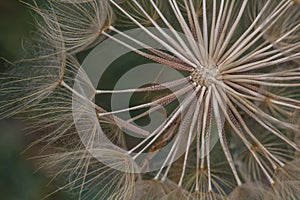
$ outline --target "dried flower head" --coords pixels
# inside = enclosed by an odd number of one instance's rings
[[[295,123],[295,114],[299,113],[300,105],[299,95],[294,94],[300,86],[300,48],[299,1],[289,0],[241,0],[168,0],[164,1],[150,0],[105,1],[87,0],[76,1],[66,0],[48,0],[46,8],[32,7],[39,15],[37,22],[42,41],[37,41],[43,54],[32,60],[21,81],[18,72],[11,73],[17,78],[2,77],[1,91],[8,95],[9,104],[0,103],[1,113],[5,117],[22,113],[32,113],[27,119],[34,130],[40,121],[49,128],[39,141],[44,142],[53,154],[45,157],[58,175],[67,174],[69,182],[64,186],[76,192],[79,199],[229,199],[296,199],[299,195],[299,144],[296,139],[299,134],[299,124]],[[155,82],[136,88],[123,88],[104,89],[95,87],[81,65],[76,59],[77,54],[99,43],[103,36],[138,55],[136,60],[162,64],[162,69],[156,78],[161,80],[160,85]],[[105,95],[125,95],[131,92],[135,102],[126,107],[110,108],[96,98],[105,99]],[[147,130],[137,125],[158,110],[166,118],[152,130]],[[133,36],[126,31],[134,27],[138,28],[137,37]],[[181,78],[168,74],[166,69],[179,72]],[[122,67],[135,65],[127,60],[121,63]],[[122,117],[124,113],[131,113],[132,119]],[[134,138],[126,132],[131,132],[139,137]],[[114,74],[109,74],[108,79],[112,81]]]

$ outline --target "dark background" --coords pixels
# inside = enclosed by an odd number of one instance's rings
[[[48,194],[57,189],[55,182],[50,182],[50,179],[44,174],[38,168],[31,159],[38,150],[34,148],[27,151],[23,152],[30,143],[28,137],[20,130],[22,126],[20,123],[15,120],[9,119],[11,120],[0,120],[0,200],[40,200],[47,196]],[[30,9],[24,4],[17,0],[0,0],[0,72],[4,72],[7,67],[4,60],[15,61],[22,59],[24,56],[24,52],[22,44],[25,38],[30,39],[30,31],[33,30],[33,17],[31,16]],[[70,199],[66,193],[59,192],[45,199],[47,200],[63,200]]]

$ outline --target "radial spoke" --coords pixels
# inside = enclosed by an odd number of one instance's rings
[[[275,161],[282,167],[285,165],[280,161],[264,147],[261,143],[253,134],[250,130],[241,116],[236,109],[233,104],[229,101],[228,104],[231,110],[236,117],[239,122],[239,124],[241,124],[244,129],[255,143],[257,145],[268,155],[266,156],[269,156]],[[273,166],[275,166],[275,164],[269,159]],[[276,169],[275,167],[274,171]]]
[[[260,19],[264,12],[268,7],[271,1],[272,0],[268,0],[264,6],[260,11],[259,13],[256,17],[252,23],[248,28],[239,38],[226,53],[224,56],[225,57],[229,56],[227,55],[229,54],[236,48],[237,48],[238,44],[239,46],[240,44],[251,31],[254,28],[258,21]]]
[[[233,8],[235,4],[235,0],[230,0],[232,1],[226,1],[224,12],[221,13],[223,14],[221,20],[220,33],[218,33],[219,37],[218,38],[218,42],[215,49],[213,59],[217,61],[218,61],[219,55],[220,50],[224,41],[224,36],[225,38],[226,34],[230,20],[232,16],[232,14]],[[230,6],[229,3],[229,2],[231,2]]]
[[[180,63],[177,63],[175,58],[175,60],[171,59],[169,61],[167,56],[167,59],[157,56],[146,53],[138,49],[137,49],[129,44],[126,43],[109,34],[105,32],[102,34],[110,38],[120,44],[124,46],[138,54],[149,59],[159,63],[167,65],[169,67],[180,70],[188,71],[192,71],[193,70],[189,67]],[[156,50],[150,48],[149,50],[156,53]],[[128,36],[127,36],[128,38],[130,37]],[[115,28],[114,30],[116,30]]]
[[[270,120],[268,121],[272,122],[276,124],[279,124],[284,127],[299,132],[299,131],[298,127],[293,124],[282,121],[266,113],[258,107],[256,106],[252,103],[246,99],[240,97],[239,93],[235,93],[228,90],[228,93],[237,99],[244,105],[248,107],[249,111],[250,110],[259,116],[263,117],[266,120]],[[228,89],[227,87],[226,89]]]
[[[112,115],[119,113],[131,111],[154,106],[161,105],[167,105],[172,102],[176,100],[179,97],[185,94],[189,91],[192,90],[193,86],[191,85],[189,85],[171,94],[167,95],[163,97],[148,103],[142,104],[128,108],[118,110],[109,112],[101,113],[97,114],[101,117],[101,116]]]
[[[226,137],[224,133],[223,123],[224,123],[222,118],[221,115],[221,111],[220,113],[218,102],[225,100],[223,99],[219,99],[221,96],[218,92],[214,84],[213,87],[213,98],[214,98],[212,102],[213,102],[213,107],[214,113],[216,120],[218,132],[219,137],[222,148],[230,167],[232,171],[236,181],[239,186],[242,184],[242,183],[239,177],[231,154],[229,150]]]
[[[192,120],[190,127],[188,139],[185,152],[184,161],[182,169],[182,171],[180,179],[178,185],[181,186],[182,184],[185,173],[186,168],[187,164],[188,156],[189,152],[189,148],[191,144],[192,140],[193,133],[195,128],[197,125],[197,121],[200,120],[199,117],[199,113],[202,103],[202,102],[204,95],[205,90],[203,87],[201,93],[199,96],[197,102],[195,111],[193,115]]]
[[[211,101],[210,103],[211,97],[211,87],[209,87],[206,96],[204,100],[204,106],[203,111],[204,109],[202,121],[201,134],[201,163],[200,168],[203,169],[204,169],[204,165],[205,151],[205,137],[210,130],[209,131],[210,125],[211,124],[206,124],[211,121],[211,113],[208,111],[210,110],[209,108],[211,105]],[[210,152],[206,152],[207,155]]]
[[[190,117],[186,116],[188,115],[184,115],[183,121],[185,121],[185,123],[182,122],[184,124],[179,126],[181,126],[181,128],[178,132],[178,133],[170,151],[163,164],[155,177],[155,179],[158,179],[164,167],[167,166],[168,160],[170,164],[171,163],[172,163],[174,159],[178,149],[180,145],[177,144],[183,135],[184,131],[181,129],[186,129],[188,127],[184,126],[187,121],[186,119],[189,118],[188,119],[189,120],[192,116],[193,113],[189,112]],[[188,98],[178,110],[174,115],[175,116],[177,117],[179,113],[180,112],[182,112],[194,101],[196,100],[192,98]],[[163,181],[165,179],[168,172],[171,166],[172,165],[169,165],[167,171],[166,169],[165,176],[163,177]],[[196,95],[197,94],[201,88],[201,87],[198,86],[195,90]],[[187,109],[189,110],[194,107],[191,106]],[[178,111],[178,114],[177,113]]]
[[[242,16],[247,4],[248,4],[248,0],[243,0],[243,3],[237,16],[233,24],[230,29],[230,30],[227,34],[225,40],[224,40],[220,49],[218,53],[217,59],[219,60],[220,57],[221,57],[228,46],[229,43],[232,38],[232,37],[235,32],[237,27],[240,22]],[[220,60],[221,61],[222,61],[222,57]]]
[[[146,131],[135,126],[131,124],[126,122],[118,117],[109,115],[110,118],[116,121],[116,123],[122,126],[122,127],[132,131],[141,135],[149,135],[148,131]],[[88,99],[82,95],[80,94],[69,86],[63,81],[62,80],[61,85],[66,88],[70,91],[72,92],[77,96],[86,102],[91,104],[95,109],[101,113],[106,113],[107,111],[99,106],[95,104]]]
[[[142,25],[136,20],[126,11],[118,5],[115,1],[116,0],[110,0],[116,7],[128,17],[138,26],[146,33],[155,40],[163,46],[169,51],[171,52],[179,58],[183,60],[185,62],[191,66],[196,68],[198,66],[196,65],[184,56],[181,54],[176,50],[161,39],[159,38],[146,28]]]
[[[184,18],[183,17],[181,12],[175,0],[169,0],[169,3],[177,19],[177,20],[181,26],[182,29],[186,36],[186,38],[188,41],[191,47],[196,55],[197,56],[199,56],[199,52],[203,53],[207,53],[205,51],[201,51],[201,46],[199,50],[199,47],[196,41],[193,36],[193,35]],[[203,67],[204,64],[199,62],[199,60],[197,60],[198,67]]]
[[[269,122],[265,120],[261,119],[254,113],[245,106],[238,101],[238,100],[233,97],[230,97],[233,102],[234,102],[244,111],[252,118],[256,121],[263,127],[267,130],[269,131],[282,140],[292,147],[297,151],[300,152],[300,150],[298,146],[293,142],[289,139],[282,133],[277,129]]]
[[[128,154],[130,154],[134,151],[140,147],[152,137],[155,136],[147,145],[144,149],[134,156],[137,157],[142,152],[147,149],[149,145],[151,145],[154,141],[158,139],[158,138],[169,125],[179,116],[180,112],[184,110],[189,104],[193,99],[194,95],[192,93],[190,96],[186,97],[186,98],[182,103],[182,104],[177,107],[177,108],[165,122],[159,127],[154,131],[146,138],[136,146],[129,151]],[[196,89],[195,92],[198,93],[196,92],[200,89]]]
[[[172,31],[172,27],[170,26],[172,33],[174,34],[176,38],[180,43],[180,45],[163,30],[149,15],[143,8],[136,0],[132,0],[146,16],[157,29],[176,49],[176,50],[182,52],[180,53],[186,54],[186,56],[194,62],[198,63],[198,62],[194,55],[190,50],[185,44],[176,31]]]
[[[184,83],[188,83],[186,82],[190,81],[191,77],[186,77],[188,78],[184,78],[169,82],[164,83],[157,85],[146,87],[131,89],[113,90],[98,90],[97,89],[96,94],[107,94],[124,93],[143,92],[147,92],[154,91],[163,90],[176,87]]]
[[[271,185],[274,184],[274,181],[266,169],[261,162],[261,161],[251,147],[251,145],[247,139],[245,137],[242,130],[239,126],[239,122],[237,121],[236,120],[234,116],[229,116],[230,111],[228,110],[224,104],[224,102],[222,101],[220,96],[218,96],[218,93],[215,93],[222,111],[224,114],[227,121],[233,129],[234,131],[239,137],[245,145],[256,161],[267,178]]]
[[[285,4],[279,9],[270,16],[265,23],[261,24],[256,30],[252,32],[249,36],[245,38],[243,42],[238,43],[236,43],[240,45],[233,50],[230,56],[227,56],[227,60],[220,60],[219,65],[222,66],[226,66],[225,64],[229,58],[231,62],[233,60],[236,58],[241,55],[263,36],[264,33],[268,31],[271,26],[275,24],[278,19],[282,16],[292,3],[288,3],[288,2]],[[271,22],[271,23],[268,22],[272,21]],[[247,46],[247,47],[244,46],[248,45]]]

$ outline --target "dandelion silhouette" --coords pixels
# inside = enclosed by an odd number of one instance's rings
[[[299,92],[300,80],[299,62],[300,58],[300,2],[296,0],[144,0],[46,0],[45,5],[40,7],[35,1],[30,7],[36,14],[37,31],[34,35],[34,42],[30,43],[29,59],[14,63],[9,71],[1,76],[1,95],[0,108],[1,118],[17,117],[29,124],[27,131],[39,137],[32,145],[42,145],[41,165],[56,177],[64,177],[67,183],[57,190],[71,189],[77,199],[279,199],[296,200],[300,198],[299,129],[298,117],[300,106]],[[162,71],[167,69],[178,72],[182,77],[156,75],[161,81],[124,89],[99,89],[93,82],[91,75],[77,59],[78,54],[105,42],[118,45],[150,63],[157,63],[163,66]],[[139,101],[122,108],[105,106],[104,100],[110,95],[134,94]],[[139,125],[139,121],[150,116],[159,111],[165,118],[154,130],[148,130]],[[105,72],[105,80],[113,80],[114,74],[104,68],[103,64],[107,58],[99,55],[100,62],[94,63]],[[122,113],[132,113],[132,119],[122,118]],[[133,28],[137,28],[139,35],[135,36],[131,34]],[[130,67],[134,63],[129,61],[120,65]],[[147,71],[144,75],[147,81],[150,75]]]

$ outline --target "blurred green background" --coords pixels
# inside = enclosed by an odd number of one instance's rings
[[[56,183],[48,183],[51,181],[42,172],[37,170],[37,167],[30,159],[38,149],[32,149],[24,153],[22,152],[28,145],[30,143],[28,138],[20,131],[21,127],[16,120],[2,120],[0,123],[0,200],[39,200],[44,198],[51,192],[57,189],[54,185]],[[24,51],[22,47],[22,43],[25,38],[30,38],[30,31],[34,28],[33,19],[27,6],[17,0],[0,0],[0,55],[1,59],[0,64],[0,72],[4,71],[6,67],[4,58],[10,61],[15,61],[21,59],[24,55]],[[70,199],[66,193],[59,192],[45,199],[48,200],[63,200]]]
[[[5,58],[10,60],[14,60],[22,56],[22,42],[23,38],[28,37],[33,26],[32,18],[29,10],[24,4],[17,0],[0,0],[0,47],[1,57],[5,57]]]

